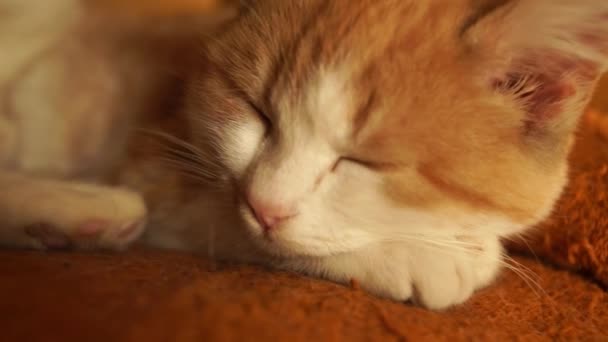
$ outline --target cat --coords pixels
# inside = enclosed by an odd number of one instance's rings
[[[256,263],[345,283],[355,279],[361,287],[378,296],[440,310],[465,302],[475,291],[494,282],[505,262],[500,240],[523,233],[550,213],[567,180],[567,158],[579,119],[601,73],[608,68],[608,2],[596,0],[466,0],[444,1],[386,0],[261,0],[244,2],[237,17],[204,39],[204,45],[185,54],[193,57],[176,82],[168,82],[172,100],[158,103],[158,91],[124,99],[119,106],[152,98],[157,106],[144,106],[123,139],[109,139],[119,146],[98,182],[34,178],[17,166],[0,176],[0,184],[14,188],[0,195],[0,216],[5,223],[0,240],[13,247],[123,248],[133,243],[203,253],[217,259]],[[157,86],[137,79],[134,90]]]

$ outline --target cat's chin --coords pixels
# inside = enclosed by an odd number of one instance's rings
[[[310,252],[305,248],[301,247],[299,248],[292,244],[277,240],[271,240],[264,238],[256,237],[252,237],[252,239],[256,245],[266,253],[275,258],[287,259],[307,257],[317,257],[321,255],[316,255]]]
[[[335,254],[327,248],[323,249],[313,246],[309,246],[294,239],[285,236],[284,232],[263,233],[261,227],[255,223],[251,223],[247,222],[246,226],[250,238],[256,246],[266,253],[273,257],[290,259],[291,258],[314,257],[323,257]]]

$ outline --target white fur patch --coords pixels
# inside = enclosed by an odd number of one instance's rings
[[[279,100],[278,106],[280,118],[274,123],[272,128],[281,132],[270,132],[279,138],[268,140],[255,164],[248,193],[259,201],[292,208],[299,208],[309,198],[315,196],[316,184],[323,179],[339,156],[338,146],[345,143],[343,140],[349,128],[348,116],[353,106],[347,85],[348,78],[339,73],[322,71],[305,89],[304,93],[297,97],[288,96]],[[302,97],[303,101],[294,103],[293,99]]]
[[[331,142],[344,143],[342,140],[346,139],[352,124],[349,119],[356,109],[353,89],[350,86],[350,77],[344,66],[340,68],[332,70],[321,68],[315,81],[311,82],[305,94],[306,111],[313,121],[316,129],[326,138]]]
[[[223,161],[235,175],[242,176],[245,171],[253,159],[257,151],[264,134],[264,126],[256,120],[248,120],[247,122],[236,124],[232,124],[224,129],[224,137],[223,148],[224,150]]]

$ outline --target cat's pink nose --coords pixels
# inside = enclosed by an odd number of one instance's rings
[[[267,231],[274,229],[283,222],[297,215],[297,211],[295,206],[269,201],[260,200],[249,196],[248,203],[257,220],[263,228]]]

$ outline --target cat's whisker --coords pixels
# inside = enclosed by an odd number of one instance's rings
[[[401,233],[391,232],[389,239],[394,238],[396,234],[398,239],[411,240],[419,241],[428,243],[433,244],[439,244],[452,246],[456,246],[476,248],[481,247],[478,243],[447,238],[444,236],[438,236],[418,234],[405,234]]]
[[[193,155],[185,151],[171,148],[172,147],[167,147],[166,150],[167,157],[178,157],[176,158],[183,162],[201,167],[205,167],[207,169],[212,169],[217,167],[216,163],[206,161],[199,157]]]
[[[163,161],[165,165],[171,167],[177,171],[181,172],[185,174],[199,177],[204,180],[209,181],[213,180],[216,178],[214,174],[210,173],[203,169],[198,170],[195,166],[182,162],[183,161],[167,158],[162,158],[161,161]]]
[[[534,275],[537,279],[538,278],[540,277],[535,273],[528,267],[522,264],[509,255],[505,253],[502,256],[504,260],[508,261],[509,262],[516,267],[526,272],[526,273]]]
[[[525,245],[535,259],[536,261],[540,262],[540,259],[535,251],[528,241],[526,236],[524,235],[526,234],[518,234],[511,237],[505,237],[505,239],[510,241],[516,243],[519,241]]]
[[[535,280],[531,279],[529,275],[522,271],[518,268],[506,262],[501,262],[502,266],[514,273],[517,276],[525,283],[527,287],[531,289],[531,290],[538,299],[542,297],[539,291],[545,292],[539,284]]]
[[[220,177],[206,169],[202,168],[197,168],[196,166],[189,164],[181,162],[183,161],[167,158],[160,159],[168,166],[173,168],[173,169],[181,174],[194,180],[199,181],[207,185],[212,185],[216,186],[222,183],[217,181]]]
[[[161,131],[149,129],[141,128],[136,129],[141,132],[158,138],[162,138],[164,140],[188,150],[194,155],[200,158],[205,155],[204,151],[200,149],[192,144],[176,136]]]
[[[169,145],[162,145],[169,150],[168,151],[176,153],[179,152],[183,155],[188,157],[193,158],[197,161],[203,164],[207,164],[212,163],[213,158],[210,158],[209,153],[199,148],[184,140],[168,134],[164,134],[160,137],[173,144],[178,146],[180,148],[172,147]]]
[[[545,290],[540,283],[540,276],[534,272],[529,268],[517,261],[507,254],[503,254],[502,259],[502,264],[507,268],[517,274],[530,288],[540,299],[541,295],[544,295],[545,297],[549,297]]]
[[[416,246],[436,250],[442,253],[450,254],[454,252],[464,252],[467,254],[471,254],[475,256],[482,252],[480,250],[480,245],[456,240],[441,240],[429,238],[425,238],[418,236],[402,236],[397,238],[393,237],[383,239],[384,242],[401,242],[399,243],[407,242],[416,243]]]
[[[221,174],[215,171],[218,167],[213,158],[208,158],[207,153],[201,149],[182,139],[164,132],[147,129],[138,129],[142,132],[158,138],[162,141],[169,144],[161,144],[161,149],[165,154],[158,159],[168,166],[173,168],[184,175],[202,183],[217,185],[217,180],[221,178]]]

